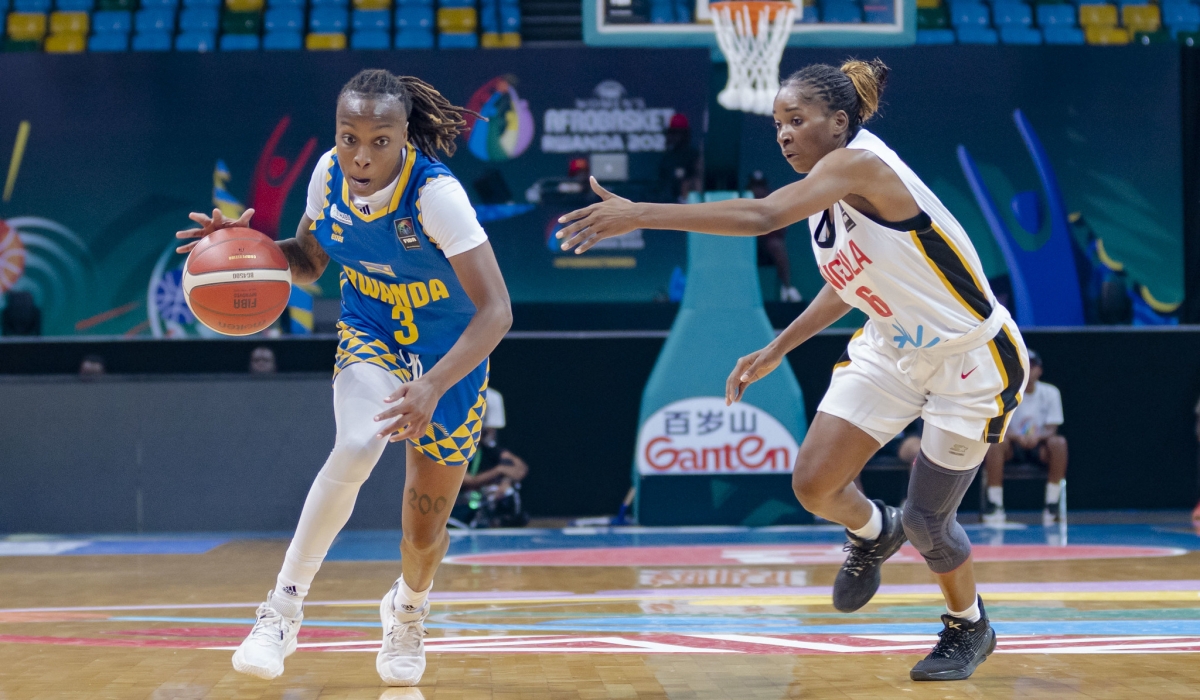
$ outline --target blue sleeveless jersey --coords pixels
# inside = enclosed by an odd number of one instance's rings
[[[344,267],[340,282],[342,299],[341,320],[345,324],[415,355],[443,356],[457,341],[476,311],[444,254],[424,232],[418,194],[427,183],[439,177],[454,177],[446,166],[431,159],[409,143],[397,189],[386,210],[364,215],[351,204],[348,188],[334,149],[323,156],[330,162],[322,213],[310,228],[328,255]]]

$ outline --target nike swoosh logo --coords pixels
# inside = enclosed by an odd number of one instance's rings
[[[977,368],[978,370],[978,366],[963,374],[961,374],[961,379],[967,379]]]

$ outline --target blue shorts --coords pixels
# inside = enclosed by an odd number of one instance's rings
[[[436,462],[447,466],[460,467],[469,464],[477,449],[486,404],[485,393],[489,380],[490,360],[484,360],[481,364],[448,390],[440,399],[425,434],[409,441],[418,450]],[[397,344],[383,340],[339,322],[339,342],[335,358],[334,378],[343,369],[352,364],[362,362],[373,364],[387,370],[403,382],[409,382],[423,374],[425,363],[432,367],[440,357],[422,357],[409,353]]]

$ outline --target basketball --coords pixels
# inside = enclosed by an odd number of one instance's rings
[[[220,230],[206,237],[191,251],[185,265],[182,284],[188,306],[199,321],[209,328],[221,334],[238,336],[254,334],[270,326],[286,308],[291,293],[291,274],[287,260],[274,241],[263,234],[248,228],[229,228]]]

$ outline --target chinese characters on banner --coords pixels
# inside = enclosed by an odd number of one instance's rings
[[[744,402],[726,406],[722,397],[695,397],[674,402],[656,411],[643,425],[639,435],[637,458],[638,472],[643,475],[676,474],[724,474],[787,473],[792,470],[798,447],[792,435],[770,414]]]

